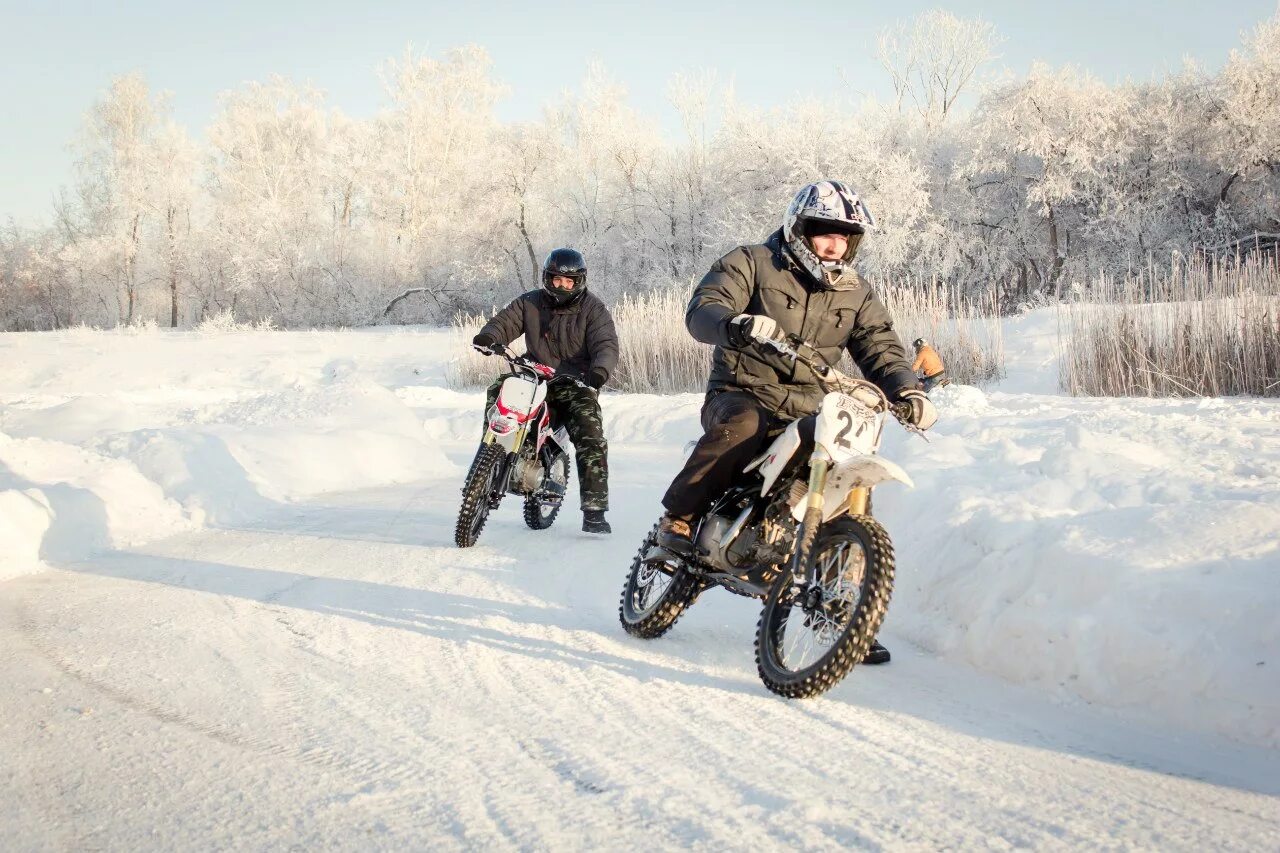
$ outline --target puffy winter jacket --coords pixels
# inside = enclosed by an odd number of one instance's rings
[[[716,346],[707,391],[726,389],[747,391],[769,408],[790,419],[810,414],[818,409],[824,393],[811,369],[772,354],[732,348],[726,327],[732,318],[743,313],[768,315],[784,330],[814,345],[828,363],[836,364],[845,348],[866,377],[894,399],[900,390],[920,386],[887,309],[865,280],[851,270],[829,287],[819,288],[784,250],[780,230],[762,244],[738,247],[717,261],[695,289],[686,312],[686,325],[695,339]]]
[[[589,291],[567,306],[554,306],[545,298],[543,290],[539,289],[522,294],[494,316],[479,333],[490,335],[503,344],[509,344],[523,334],[531,357],[566,374],[585,380],[592,368],[598,367],[604,370],[607,378],[612,376],[616,368],[619,352],[618,338],[611,315],[602,301]]]
[[[922,371],[925,377],[931,377],[943,373],[945,368],[940,357],[932,346],[925,344],[917,352],[916,358],[912,364],[913,371]]]

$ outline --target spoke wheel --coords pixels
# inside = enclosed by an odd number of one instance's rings
[[[458,547],[472,547],[478,539],[489,513],[501,501],[503,484],[497,481],[503,469],[502,461],[506,451],[498,444],[487,444],[478,450],[463,488],[462,502],[455,530],[455,542]]]
[[[621,597],[619,616],[623,628],[631,635],[644,638],[657,638],[666,633],[693,602],[702,588],[702,583],[686,571],[681,561],[674,557],[661,561],[645,561],[644,558],[655,544],[657,529],[656,525],[643,541],[632,563]]]
[[[817,696],[839,683],[865,655],[878,632],[886,612],[894,578],[893,548],[884,529],[869,516],[841,517],[821,527],[812,546],[809,565],[817,569],[817,584],[797,588],[788,572],[781,575],[767,597],[757,631],[756,651],[759,675],[770,691],[793,698]]]

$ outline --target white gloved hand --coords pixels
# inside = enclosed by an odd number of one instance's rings
[[[738,342],[739,347],[750,341],[765,343],[784,340],[786,336],[773,319],[765,315],[741,314],[730,320],[730,337]]]
[[[937,423],[938,416],[937,409],[929,398],[923,391],[916,389],[910,389],[899,393],[898,398],[901,402],[908,403],[911,407],[911,412],[908,420],[915,426],[921,430],[927,430]]]

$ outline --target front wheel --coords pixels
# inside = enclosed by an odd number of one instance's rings
[[[769,592],[758,624],[756,650],[758,673],[768,690],[791,699],[818,696],[840,682],[865,657],[884,620],[892,590],[895,567],[891,541],[882,526],[869,516],[845,516],[820,527],[812,547],[811,556],[802,568],[807,575],[811,566],[817,566],[818,583],[814,587],[798,589],[789,572],[782,574]]]
[[[646,561],[645,557],[656,543],[656,525],[643,541],[632,563],[622,594],[619,610],[619,619],[625,631],[633,636],[649,639],[660,637],[672,627],[702,589],[701,581],[687,572],[681,561],[675,558]]]
[[[503,468],[502,464],[506,451],[500,444],[486,444],[478,450],[463,488],[462,502],[455,530],[455,542],[459,548],[471,547],[475,544],[487,518],[488,512],[494,504],[495,493],[504,485],[497,482]]]

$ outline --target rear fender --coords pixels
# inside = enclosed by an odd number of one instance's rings
[[[762,496],[768,493],[777,478],[800,446],[799,420],[791,422],[783,433],[774,440],[764,454],[754,460],[744,469],[744,474],[759,467],[763,482],[760,492]]]

